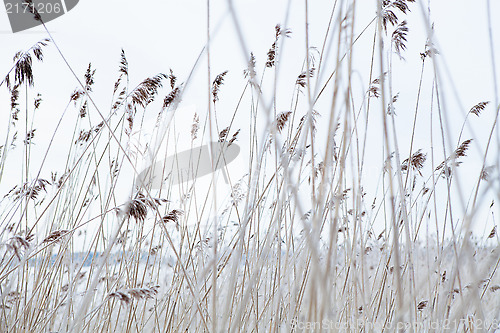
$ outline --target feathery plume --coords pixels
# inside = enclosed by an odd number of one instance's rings
[[[490,239],[494,237],[495,237],[497,228],[496,225],[491,231],[488,236],[487,238]]]
[[[279,113],[276,119],[276,128],[279,133],[282,131],[289,119],[292,112],[290,111]]]
[[[396,52],[401,59],[404,59],[401,53],[406,49],[407,35],[409,29],[408,29],[406,20],[405,20],[399,24],[392,34],[392,41],[395,47]]]
[[[148,212],[148,208],[155,209],[165,200],[155,198],[151,199],[147,198],[141,191],[138,191],[132,200],[128,201],[125,208],[124,213],[127,218],[133,217],[137,222],[143,222],[146,217]]]
[[[224,141],[228,135],[229,131],[229,129],[231,128],[227,127],[226,128],[222,130],[219,134],[219,142],[224,142]]]
[[[486,102],[481,102],[472,107],[469,112],[477,116],[481,115],[480,114],[485,108],[489,103],[489,101],[484,101]]]
[[[163,104],[163,109],[166,109],[173,104],[177,100],[180,95],[180,89],[179,87],[175,87],[164,99]]]
[[[18,259],[19,260],[21,260],[21,258],[24,254],[24,253],[30,246],[29,242],[33,239],[33,235],[28,235],[30,236],[25,237],[18,235],[14,235],[14,236],[10,238],[6,245],[8,249],[12,250]]]
[[[143,108],[153,101],[158,91],[162,86],[162,80],[168,77],[164,74],[159,74],[153,77],[148,78],[141,82],[137,88],[132,92],[131,96],[133,104],[142,106]]]
[[[193,122],[191,130],[191,136],[193,142],[197,137],[199,129],[199,116],[195,113],[193,118]]]
[[[168,78],[169,76],[170,85],[171,89],[174,89],[177,79],[177,78],[174,74],[172,69],[169,69],[170,74],[169,74]]]
[[[62,239],[61,238],[67,234],[68,234],[69,231],[67,230],[61,229],[63,230],[57,230],[52,232],[44,239],[42,243],[48,243],[57,242]]]
[[[296,84],[297,85],[303,88],[306,86],[307,82],[306,83],[307,77],[307,71],[304,71],[297,77]],[[315,68],[311,68],[309,71],[309,77],[313,77]]]
[[[170,211],[167,215],[163,216],[162,221],[162,222],[166,223],[169,222],[173,222],[176,224],[178,224],[180,216],[181,216],[185,213],[181,210],[173,209],[175,210]]]
[[[402,170],[405,171],[410,167],[414,170],[420,172],[419,170],[422,169],[424,164],[426,160],[426,154],[422,153],[421,149],[420,149],[415,152],[415,153],[411,155],[411,157],[404,160],[401,167]]]
[[[275,60],[277,49],[277,43],[280,37],[282,36],[289,37],[290,33],[292,32],[288,29],[282,29],[279,23],[275,27],[275,40],[272,45],[267,54],[267,56],[266,67],[271,68],[275,66]]]
[[[91,63],[89,63],[88,67],[84,76],[85,78],[85,89],[87,92],[91,92],[92,91],[92,87],[94,83],[94,77],[96,70],[92,70]]]
[[[249,79],[251,82],[256,76],[256,70],[255,72],[256,62],[255,57],[253,53],[250,53],[250,57],[249,62],[246,69],[243,71],[244,77]]]
[[[126,58],[125,52],[122,48],[121,50],[120,63],[119,72],[126,76],[128,76],[128,62]]]
[[[116,298],[127,305],[131,303],[133,299],[149,299],[154,297],[158,293],[159,287],[158,285],[152,287],[146,288],[134,288],[118,290],[109,294],[109,298]]]
[[[231,139],[229,140],[228,145],[229,146],[234,143],[234,140],[235,142],[237,138],[240,131],[240,129],[238,129],[233,135]]]
[[[222,74],[217,75],[212,84],[212,90],[213,102],[215,103],[218,99],[218,95],[220,88],[222,85],[223,84],[225,75],[229,72],[227,70],[221,73]]]

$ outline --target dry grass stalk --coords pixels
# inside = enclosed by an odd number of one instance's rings
[[[84,76],[85,78],[85,90],[88,92],[92,92],[92,87],[95,81],[94,82],[94,78],[96,70],[92,70],[92,66],[90,62],[87,69],[87,70]]]
[[[31,183],[25,183],[20,187],[15,186],[15,190],[9,195],[16,201],[22,198],[27,198],[31,200],[37,199],[37,198],[41,191],[47,192],[47,187],[52,184],[47,180],[40,178],[35,181]]]
[[[253,82],[256,76],[256,70],[255,72],[256,65],[256,61],[255,57],[253,53],[251,53],[250,56],[250,58],[246,69],[243,71],[244,77],[249,79],[249,82]]]
[[[399,24],[393,32],[392,35],[392,43],[394,44],[395,50],[398,55],[401,59],[403,59],[402,52],[406,49],[407,35],[409,30],[407,26],[407,21],[405,20]]]
[[[468,139],[461,143],[461,145],[456,149],[454,154],[454,158],[465,157],[466,155],[466,153],[472,140],[473,139]]]
[[[174,89],[175,85],[177,81],[177,77],[174,74],[172,69],[169,69],[169,80],[171,89]]]
[[[191,131],[191,138],[193,142],[196,138],[197,139],[199,128],[200,128],[199,123],[199,117],[197,113],[195,113],[193,119],[193,121]]]
[[[484,101],[486,102],[481,102],[472,107],[469,112],[479,117],[480,114],[485,108],[489,103],[489,101]]]
[[[399,318],[427,326],[430,320],[457,318],[468,312],[469,323],[478,318],[474,313],[482,311],[486,319],[499,311],[489,306],[499,290],[497,273],[490,270],[498,260],[498,252],[492,251],[497,241],[496,227],[469,244],[482,244],[468,252],[463,248],[467,267],[456,256],[456,246],[462,242],[463,229],[456,228],[456,240],[449,241],[443,231],[451,221],[455,227],[458,192],[446,197],[440,176],[429,182],[408,174],[409,189],[422,185],[421,195],[409,195],[405,188],[398,192],[401,170],[423,172],[427,156],[419,149],[393,169],[392,165],[406,148],[392,144],[391,126],[383,139],[388,147],[370,143],[374,130],[368,113],[394,114],[398,79],[381,84],[385,74],[370,82],[367,92],[359,94],[350,80],[357,63],[339,66],[329,61],[319,61],[316,72],[304,72],[285,83],[294,96],[284,102],[280,72],[266,70],[257,78],[253,53],[244,74],[249,81],[240,98],[249,120],[241,122],[239,110],[229,127],[219,132],[219,139],[229,146],[238,139],[239,129],[230,137],[230,129],[243,124],[250,143],[248,169],[239,170],[246,174],[235,184],[216,186],[224,194],[213,200],[203,192],[202,182],[160,189],[158,193],[190,212],[183,222],[181,209],[158,211],[164,201],[136,188],[129,202],[121,206],[121,180],[128,176],[126,157],[116,144],[130,141],[120,130],[130,132],[168,79],[171,90],[166,93],[160,113],[176,105],[183,92],[173,73],[145,80],[129,94],[129,64],[122,49],[112,99],[112,113],[120,116],[109,120],[120,140],[110,142],[111,135],[99,135],[104,123],[83,130],[78,119],[73,135],[80,144],[93,142],[82,149],[71,142],[61,178],[53,171],[50,184],[42,179],[30,183],[25,179],[35,173],[36,159],[30,160],[28,146],[23,146],[21,184],[0,201],[4,240],[7,251],[0,258],[0,316],[0,332],[19,326],[30,332],[79,331],[229,331],[236,330],[291,331],[297,320],[318,317],[343,325],[353,318],[366,328],[394,324]],[[410,0],[383,1],[382,22],[392,38],[380,37],[402,53],[406,46],[406,24],[396,16],[408,14]],[[321,80],[335,70],[330,106],[314,96],[309,102],[299,93],[313,74]],[[31,119],[23,111],[24,89],[31,95],[28,76],[10,90],[11,115],[7,125],[19,126],[18,122]],[[90,114],[85,92],[98,89],[94,82],[95,69],[88,67],[83,86],[72,94],[69,102],[83,119]],[[270,96],[278,108],[289,105],[271,124],[270,133],[284,133],[274,138],[260,128],[262,109],[271,110],[275,105],[266,103],[269,83],[275,83],[280,96]],[[451,166],[459,164],[471,144],[466,139],[441,164],[444,175],[451,175]],[[31,236],[16,235],[21,230],[47,230],[54,230],[39,245],[41,251],[30,251]],[[376,175],[367,172],[379,154],[379,190],[365,192],[366,179]],[[279,41],[284,31],[277,25],[275,39],[264,65],[271,67],[277,65]],[[209,105],[219,99],[224,72],[208,85]],[[340,28],[349,41],[350,11],[342,12],[331,26]],[[172,134],[196,139],[201,125],[196,113],[190,132]],[[41,194],[51,183],[54,187],[47,208],[41,205]],[[280,146],[283,155],[265,152],[271,138]],[[408,224],[398,215],[392,222],[391,207],[400,215],[402,207],[408,207]],[[291,127],[292,111],[305,114],[296,128]],[[466,293],[479,291],[484,292],[471,306]],[[318,124],[316,108],[333,117]],[[282,169],[284,152],[289,152],[289,173]],[[486,107],[486,101],[469,111],[477,116]],[[374,78],[378,60],[375,54],[369,77]],[[435,221],[438,236],[426,237]],[[321,162],[327,148],[333,155],[330,161]],[[327,136],[310,136],[310,126],[319,133],[328,132]],[[7,142],[0,150],[2,159],[9,147]],[[388,103],[369,99],[384,95]],[[48,246],[64,239],[65,247]],[[355,50],[366,38],[361,38],[351,46]],[[36,127],[27,125],[20,138]],[[394,231],[392,223],[409,230]],[[41,97],[35,97],[35,110],[40,106]],[[40,53],[29,51],[34,62]],[[481,175],[485,180],[489,170],[486,166]],[[428,45],[423,60],[432,54]],[[121,217],[111,214],[121,207]],[[433,140],[437,152],[441,140]],[[141,302],[155,297],[154,304]],[[391,65],[387,76],[394,78]],[[14,143],[17,134],[7,136]],[[119,286],[147,286],[126,289]],[[339,43],[337,50],[348,49]],[[255,89],[261,83],[265,90]],[[374,146],[381,150],[368,152]],[[406,95],[399,103],[407,103]],[[406,295],[399,303],[398,295]],[[315,176],[324,180],[315,183]]]
[[[423,301],[419,302],[417,306],[417,310],[421,311],[427,306],[428,302],[429,301]]]
[[[426,160],[426,154],[422,153],[421,149],[419,149],[409,158],[405,159],[402,164],[401,168],[403,171],[407,171],[410,166],[413,170],[418,171],[422,169]]]
[[[277,131],[281,133],[281,132],[287,123],[292,113],[291,111],[286,111],[279,114],[278,115],[276,119],[276,127]]]
[[[303,88],[306,86],[307,82],[307,71],[304,71],[297,77],[296,84],[297,85]],[[315,68],[311,68],[309,71],[309,77],[313,77],[314,75]]]
[[[10,97],[11,105],[11,110],[13,111],[19,106],[18,102],[19,96],[19,92],[18,87],[17,85],[13,87],[11,91],[11,99]],[[16,120],[18,120],[16,115],[15,121]]]
[[[131,98],[134,105],[139,105],[145,107],[153,101],[159,90],[162,86],[162,81],[168,77],[164,74],[159,74],[155,76],[145,79],[131,94]]]
[[[237,139],[238,136],[240,132],[240,129],[238,129],[233,135],[231,139],[230,139],[228,143],[228,147],[232,145]]]
[[[277,49],[277,45],[279,38],[283,36],[286,37],[290,37],[291,31],[292,30],[286,29],[282,29],[280,24],[275,25],[275,40],[272,45],[267,54],[267,56],[266,67],[271,68],[275,66],[275,61]]]
[[[473,139],[468,139],[461,143],[459,147],[456,149],[454,153],[439,165],[438,166],[435,170],[437,171],[443,168],[449,162],[453,161],[457,167],[460,163],[455,160],[459,158],[466,156],[466,153],[472,140]],[[446,171],[447,172],[450,170]]]
[[[185,213],[181,210],[173,209],[175,210],[170,211],[167,215],[163,216],[162,221],[163,222],[165,223],[172,222],[176,224],[180,223],[179,222],[179,218]]]
[[[49,39],[44,39],[38,42],[27,51],[25,52],[21,51],[17,52],[13,59],[15,64],[15,68],[14,72],[15,82],[14,86],[19,86],[25,83],[31,87],[34,85],[34,80],[32,66],[32,57],[29,51],[31,51],[37,60],[41,62],[44,56],[43,52],[43,48],[49,43]],[[7,74],[5,81],[9,90],[11,89],[10,75]]]
[[[163,104],[163,109],[166,109],[171,106],[176,104],[173,102],[176,102],[180,96],[180,93],[181,91],[179,87],[175,87],[164,99]]]
[[[30,244],[29,242],[33,239],[33,235],[28,236],[26,237],[19,235],[13,235],[6,244],[7,248],[13,251],[18,260],[21,260],[22,256],[23,256],[25,251],[30,248]]]
[[[44,239],[42,243],[48,243],[57,242],[62,239],[61,238],[69,233],[69,231],[68,230],[60,229],[62,230],[57,230],[52,232]]]
[[[494,237],[495,237],[497,228],[497,226],[495,226],[491,231],[488,236],[488,239],[490,239]]]
[[[125,217],[128,218],[132,217],[138,222],[142,222],[147,218],[148,209],[156,209],[162,203],[167,201],[165,199],[161,199],[153,198],[151,199],[147,197],[139,190],[135,195],[133,199],[128,202],[124,211]]]
[[[230,128],[228,127],[224,128],[224,129],[220,131],[218,136],[219,138],[219,142],[224,142],[226,139],[229,133]]]
[[[34,139],[35,135],[35,133],[36,129],[32,129],[26,133],[26,137],[23,141],[23,142],[25,145],[29,145],[32,144],[32,140]]]
[[[127,61],[125,52],[123,49],[121,50],[120,61],[119,72],[126,76],[128,76],[128,61]]]
[[[109,298],[115,298],[128,305],[134,300],[146,299],[150,299],[154,297],[158,292],[160,286],[157,285],[152,287],[146,288],[136,288],[124,289],[118,290],[109,294]]]
[[[224,78],[228,72],[227,70],[217,75],[212,84],[212,95],[214,104],[218,99],[218,96],[220,88],[223,84],[224,80]]]

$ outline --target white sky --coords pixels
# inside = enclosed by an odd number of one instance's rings
[[[75,8],[65,15],[46,24],[56,42],[74,70],[82,78],[89,62],[97,69],[93,97],[105,114],[109,108],[113,85],[118,75],[120,49],[126,50],[132,87],[145,78],[172,69],[181,82],[185,81],[207,39],[206,1],[185,0],[181,1],[82,0]],[[422,3],[424,7],[431,5],[431,20],[435,25],[436,37],[440,63],[446,66],[451,76],[444,75],[442,85],[448,110],[454,110],[450,117],[451,132],[458,134],[465,115],[469,108],[481,101],[492,101],[480,119],[470,119],[473,133],[466,129],[461,141],[471,137],[476,138],[473,147],[483,148],[494,117],[495,94],[493,86],[485,0],[470,1],[464,0],[449,1],[436,0]],[[274,27],[278,22],[292,30],[292,37],[285,42],[279,82],[284,83],[277,97],[278,110],[288,110],[295,78],[301,71],[305,56],[304,37],[304,1],[283,1],[240,0],[234,1],[244,36],[246,47],[256,55],[258,70],[262,70],[267,51],[274,40]],[[213,0],[211,4],[211,27],[214,32],[211,48],[212,77],[225,70],[230,70],[221,91],[220,113],[227,109],[231,115],[244,86],[242,72],[246,64],[225,0]],[[424,51],[426,32],[419,3],[410,4],[412,11],[407,18],[410,27],[408,48],[404,54],[407,61],[394,63],[394,84],[400,92],[400,99],[396,105],[397,121],[401,129],[399,141],[400,147],[408,147],[415,102],[421,63],[419,53]],[[53,46],[45,48],[45,60],[43,64],[35,64],[35,88],[32,96],[41,91],[44,100],[36,122],[46,129],[37,131],[40,141],[51,136],[53,129],[77,83]],[[12,58],[16,51],[27,48],[47,35],[41,27],[12,35],[5,10],[0,10],[0,75],[5,75],[12,65]],[[310,1],[310,45],[321,48],[333,1]],[[184,104],[193,107],[202,115],[206,112],[206,63],[203,57],[184,99]],[[354,53],[354,72],[362,77],[363,90],[366,86],[373,28],[359,40]],[[375,15],[375,0],[356,1],[357,25],[359,32]],[[429,62],[425,75],[419,123],[427,126],[430,103],[430,78],[432,74]],[[492,27],[496,56],[500,60],[500,1],[491,1]],[[4,124],[8,117],[8,97],[3,86],[0,91],[1,105],[0,121]],[[429,147],[429,132],[418,131],[416,147]],[[192,118],[192,112],[188,117],[177,116],[179,122],[188,126]],[[18,181],[6,178],[0,189],[9,188]],[[480,166],[480,157],[471,150],[470,157]],[[498,147],[494,146],[492,154],[492,163],[498,156]],[[379,128],[374,127],[374,138],[381,139]],[[497,77],[500,77],[500,61],[497,60]],[[327,121],[326,111],[318,110]],[[57,158],[53,158],[53,167],[57,166]],[[289,2],[290,6],[288,21],[286,15]],[[327,99],[320,107],[330,105]],[[244,141],[240,141],[244,155]]]

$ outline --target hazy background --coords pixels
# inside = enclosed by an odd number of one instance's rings
[[[96,70],[95,83],[92,95],[102,113],[109,114],[113,85],[117,78],[121,49],[125,50],[129,64],[130,86],[134,87],[147,77],[173,70],[181,83],[186,81],[207,41],[207,3],[203,1],[110,1],[82,0],[75,8],[62,17],[47,23],[47,27],[74,71],[81,79],[90,61]],[[424,51],[427,37],[426,20],[434,24],[444,103],[450,136],[448,144],[458,141],[458,135],[466,114],[472,106],[482,101],[492,101],[479,119],[474,116],[468,121],[461,139],[475,138],[467,157],[457,172],[467,198],[481,168],[485,145],[495,114],[498,93],[494,89],[487,21],[487,1],[452,1],[436,0],[410,4],[408,43],[404,61],[394,61],[393,84],[400,97],[395,106],[399,147],[409,147],[410,137],[421,65],[420,52]],[[256,55],[258,76],[262,73],[268,50],[274,40],[274,26],[279,23],[292,31],[291,37],[285,40],[281,53],[276,108],[278,112],[289,110],[296,77],[303,70],[306,57],[304,11],[304,1],[241,1],[234,2],[246,49]],[[210,26],[212,39],[210,45],[211,80],[219,73],[228,70],[217,109],[220,126],[226,127],[245,85],[243,71],[246,67],[246,58],[225,0],[210,1]],[[72,92],[79,85],[52,44],[45,48],[45,62],[35,64],[35,88],[28,94],[31,100],[40,92],[44,101],[34,120],[37,126],[33,156],[41,157]],[[206,54],[202,54],[185,93],[181,106],[185,111],[176,113],[175,120],[178,132],[185,128],[186,138],[179,137],[179,149],[189,148],[189,131],[194,111],[205,119],[208,99]],[[12,65],[12,58],[18,50],[25,50],[48,35],[41,26],[15,35],[11,33],[8,19],[4,10],[0,10],[0,75],[6,74]],[[369,131],[370,136],[365,178],[368,195],[375,196],[376,182],[383,159],[382,150],[382,135],[378,112],[372,112]],[[367,91],[373,33],[376,26],[373,22],[355,45],[353,69],[356,93],[360,95]],[[321,49],[333,1],[309,1],[309,45]],[[433,70],[430,62],[426,65],[417,127],[429,128]],[[245,137],[248,116],[243,106],[234,129],[243,128],[238,141],[243,153],[232,165],[235,179],[242,176],[237,165],[245,165],[248,142]],[[376,1],[357,1],[355,31],[361,32],[376,15]],[[48,178],[51,171],[63,172],[65,156],[58,156],[57,144],[53,149],[41,175]],[[16,160],[8,163],[9,177],[3,177],[0,196],[22,180]],[[491,5],[493,40],[496,55],[500,54],[500,23],[498,19],[500,3],[494,0]],[[327,88],[315,107],[326,122],[331,100],[331,91]],[[3,86],[0,91],[0,120],[4,123],[9,119],[9,95]],[[418,130],[414,148],[429,147],[429,130]],[[480,198],[487,208],[498,192],[496,181],[489,192]],[[498,163],[498,139],[490,149],[489,165]],[[67,132],[73,129],[69,126],[58,133],[56,142],[67,146]],[[324,65],[332,70],[336,52],[334,43]],[[477,227],[477,231],[490,230],[493,222],[484,210],[485,225]],[[160,105],[152,105],[146,120],[154,121]],[[73,115],[66,117],[67,124],[73,124],[78,112],[75,108]],[[268,104],[273,94],[272,90],[263,90]],[[94,125],[102,120],[92,111],[91,120]],[[326,129],[319,127],[318,138],[324,137]],[[131,194],[124,191],[124,199]]]

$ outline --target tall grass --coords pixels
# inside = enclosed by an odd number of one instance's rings
[[[186,128],[175,124],[191,82],[191,73],[161,73],[134,85],[125,51],[119,56],[118,77],[111,90],[112,102],[108,110],[93,101],[95,70],[90,64],[82,77],[74,75],[79,85],[69,100],[40,160],[32,157],[39,131],[34,115],[44,106],[41,96],[34,96],[35,66],[42,66],[44,51],[50,47],[58,49],[65,62],[64,53],[51,37],[14,56],[14,65],[1,84],[10,94],[8,121],[1,136],[0,181],[17,176],[22,180],[2,197],[0,214],[2,247],[0,257],[0,330],[7,332],[54,332],[317,331],[382,332],[496,331],[500,316],[499,240],[494,217],[496,206],[490,199],[498,183],[498,145],[495,135],[497,118],[486,128],[474,128],[473,118],[498,112],[498,102],[479,101],[461,116],[447,108],[445,99],[446,63],[441,59],[430,21],[425,24],[429,41],[422,46],[420,76],[412,91],[401,92],[416,97],[413,105],[400,96],[398,63],[405,57],[409,40],[408,13],[422,5],[411,0],[379,1],[375,18],[359,31],[355,3],[340,1],[333,6],[322,45],[310,45],[309,32],[305,30],[303,68],[296,68],[296,80],[283,83],[279,74],[289,69],[280,67],[284,57],[303,57],[282,51],[293,31],[277,24],[268,54],[253,54],[247,48],[232,2],[229,9],[242,51],[248,65],[237,79],[243,87],[237,104],[221,109],[229,72],[214,73],[211,63],[214,53],[209,43],[201,55],[207,57],[206,107],[188,116],[194,121]],[[150,174],[165,180],[159,190],[147,179],[137,177],[141,171],[173,154],[216,141],[226,146],[240,144],[240,158],[208,176],[196,178],[199,165],[190,162],[189,180],[174,185],[169,164]],[[371,53],[362,55],[369,65],[360,75],[355,61],[357,44],[365,42]],[[49,173],[44,166],[54,150],[66,163]],[[479,168],[461,172],[472,160],[467,154],[473,150],[481,157]],[[287,99],[290,109],[280,109],[278,99],[283,99],[282,85],[294,87]],[[58,135],[68,127],[67,118],[74,120],[70,138]],[[402,133],[399,113],[412,112]],[[488,141],[476,139],[474,131],[488,131]],[[155,113],[156,123],[147,128],[146,114]],[[489,228],[482,235],[475,226],[481,222]],[[311,24],[306,0],[304,26]],[[479,222],[486,214],[491,220]],[[206,35],[211,40],[210,23]]]

